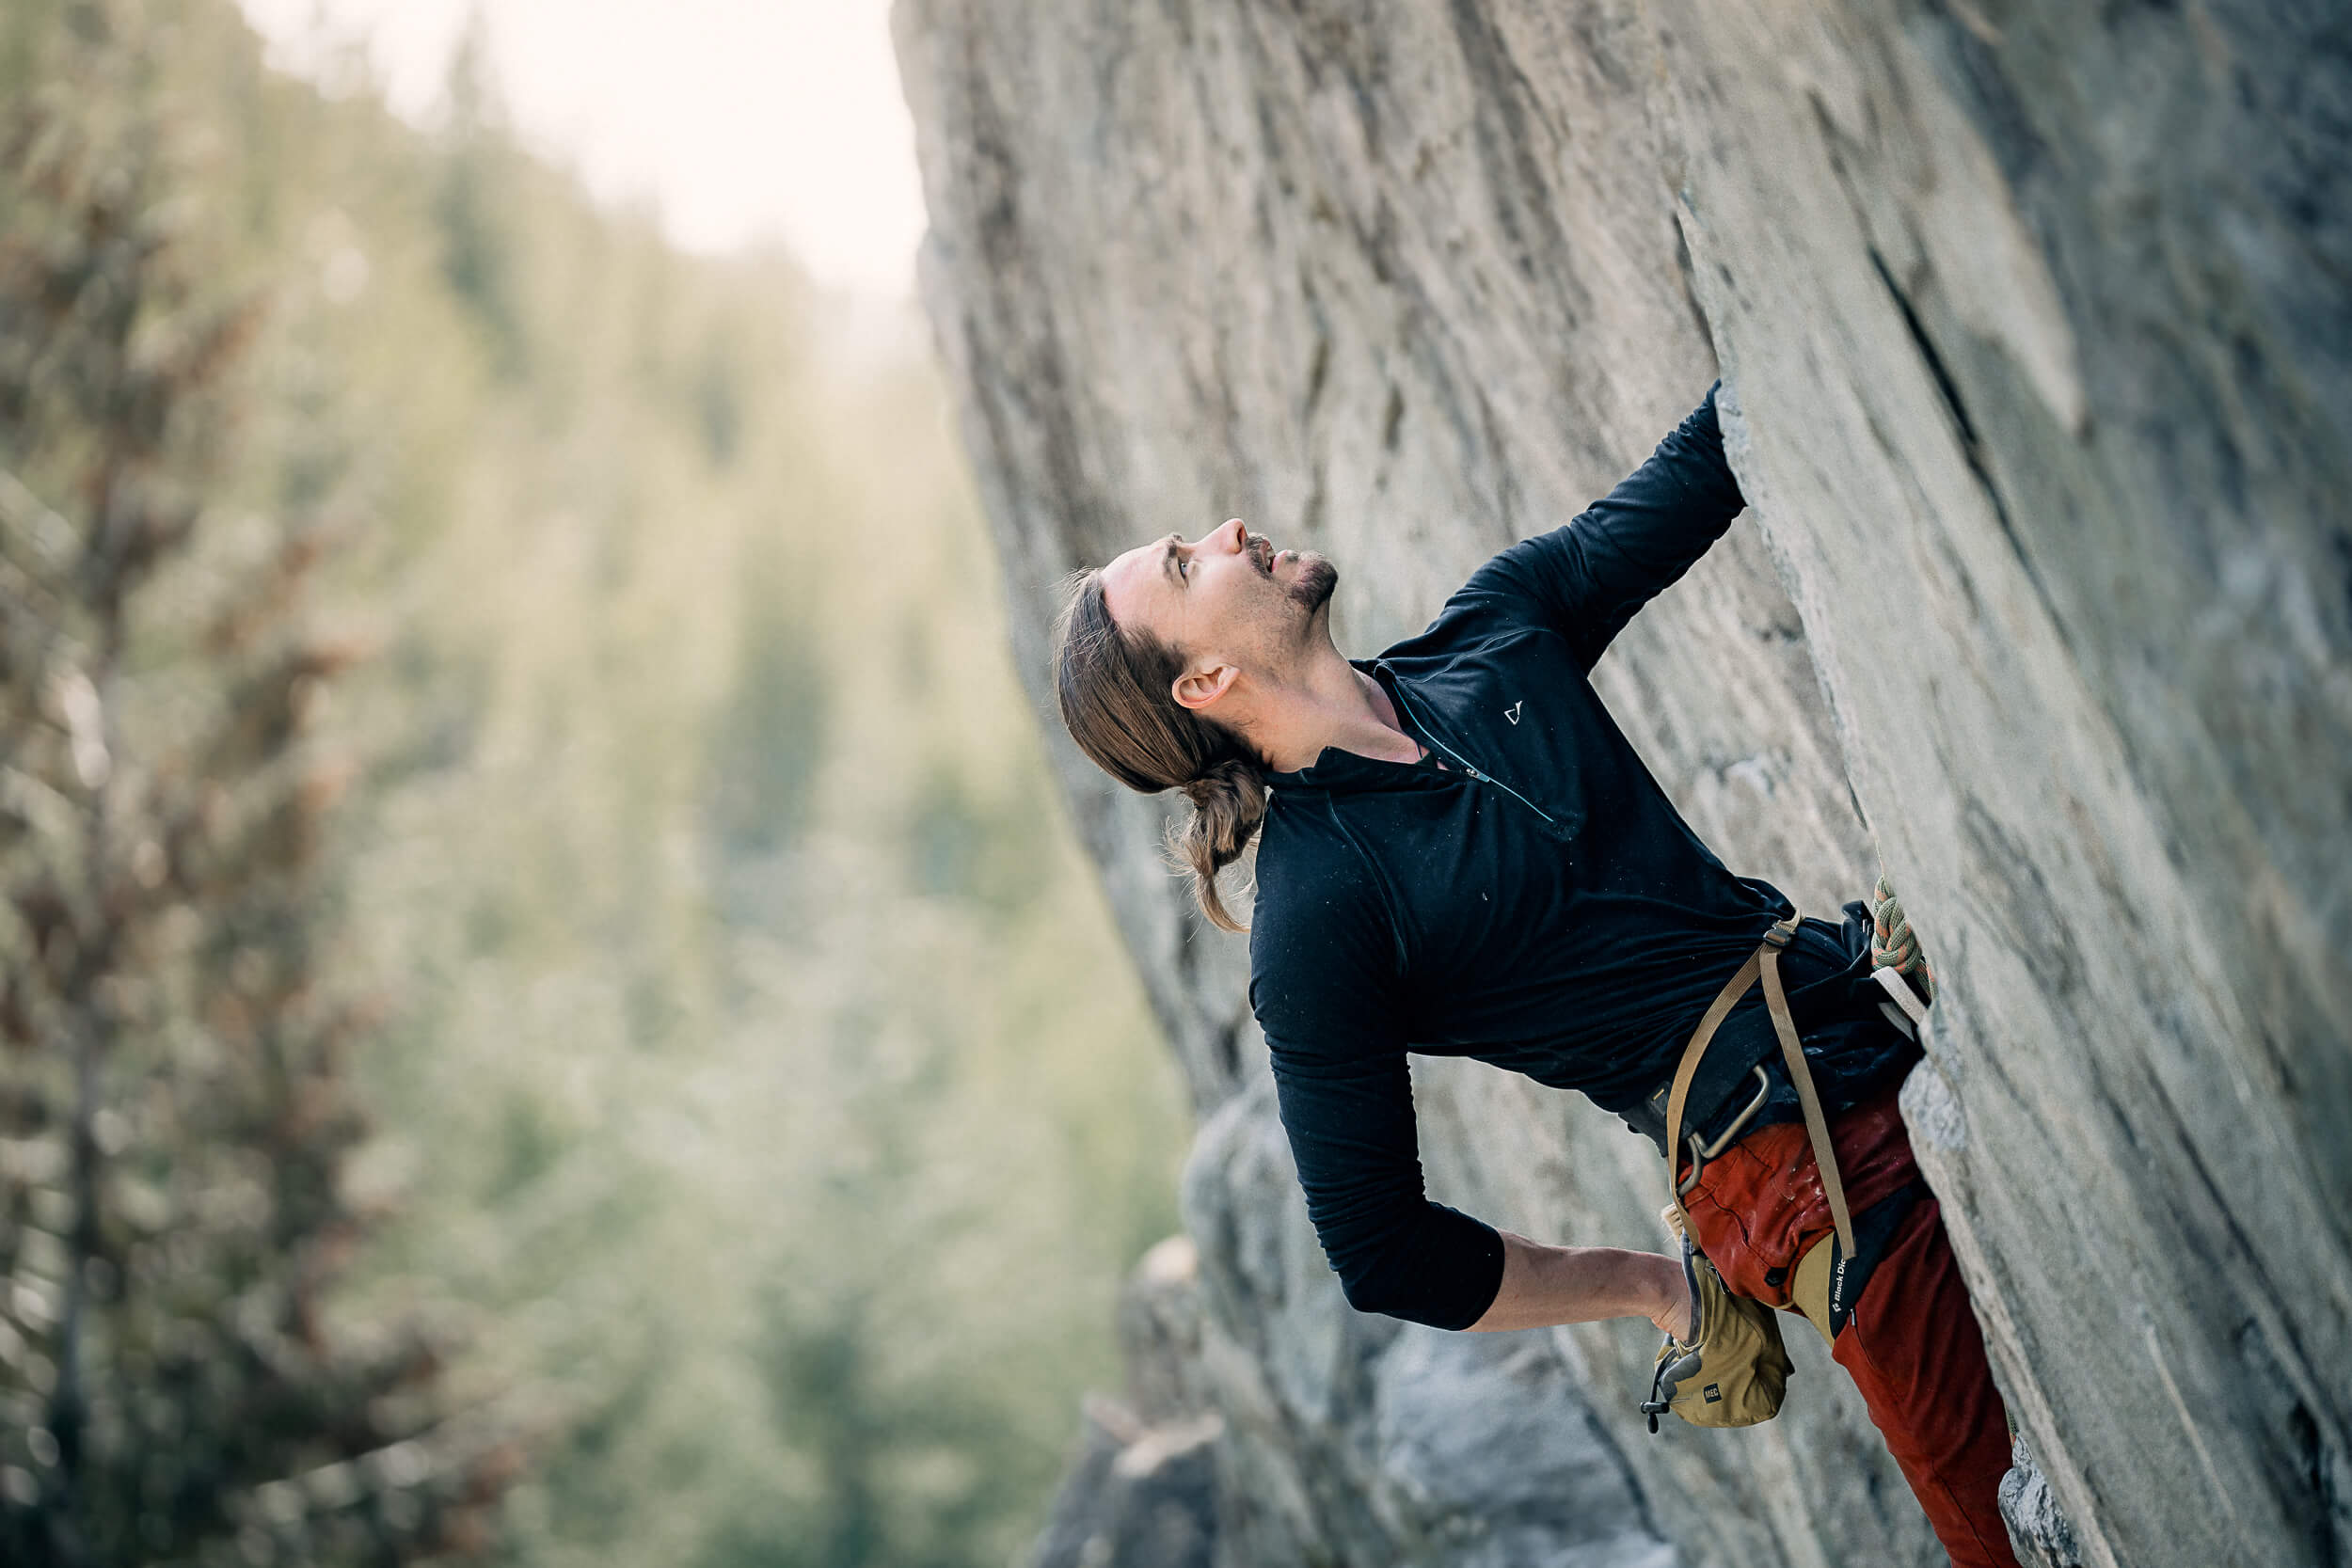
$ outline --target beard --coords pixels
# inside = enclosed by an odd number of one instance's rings
[[[1285,587],[1285,594],[1305,612],[1311,615],[1325,606],[1332,597],[1338,578],[1337,566],[1318,553],[1301,552],[1297,558],[1297,572],[1293,581]]]

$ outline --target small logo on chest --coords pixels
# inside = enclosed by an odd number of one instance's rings
[[[1504,711],[1504,715],[1509,721],[1515,725],[1519,721],[1519,717],[1523,703],[1523,699]]]

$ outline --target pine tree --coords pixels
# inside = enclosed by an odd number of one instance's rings
[[[322,822],[348,774],[317,733],[324,694],[353,652],[314,628],[312,582],[337,540],[323,483],[282,485],[283,515],[259,517],[219,504],[232,479],[240,383],[267,314],[263,293],[224,293],[172,116],[161,101],[139,12],[124,3],[64,7],[40,87],[0,109],[0,1561],[83,1568],[152,1562],[395,1563],[481,1544],[516,1450],[488,1420],[451,1414],[437,1379],[446,1348],[417,1325],[346,1326],[328,1310],[329,1292],[366,1227],[340,1179],[361,1125],[346,1080],[369,1009],[338,991],[327,958]]]

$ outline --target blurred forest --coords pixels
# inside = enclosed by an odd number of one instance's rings
[[[383,109],[359,61],[327,92],[272,73],[230,0],[8,0],[0,23],[0,1559],[28,1562],[395,1562],[441,1552],[511,1564],[956,1565],[1011,1561],[1040,1524],[1088,1386],[1112,1383],[1111,1303],[1123,1268],[1172,1227],[1184,1112],[1097,886],[1071,840],[1006,654],[997,581],[914,319],[821,293],[781,254],[709,261],[674,253],[649,215],[601,210],[505,132],[477,49],[460,52],[440,129],[420,133]]]

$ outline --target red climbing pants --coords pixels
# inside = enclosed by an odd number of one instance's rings
[[[1993,1382],[1981,1337],[1933,1198],[1922,1197],[1904,1218],[1832,1348],[1833,1358],[1848,1370],[1952,1562],[1962,1568],[2018,1568],[1995,1499],[2011,1454],[2004,1405]],[[1707,1164],[1685,1202],[1694,1240],[1733,1291],[1778,1307],[1790,1307],[1787,1283],[1804,1251],[1834,1229],[1827,1201],[1803,1124],[1783,1122],[1752,1132]],[[1915,1181],[1918,1173],[1892,1091],[1836,1118],[1830,1132],[1850,1207],[1855,1214]]]

